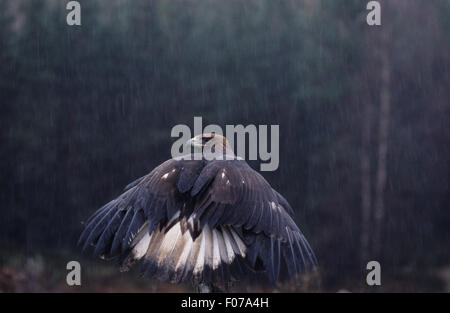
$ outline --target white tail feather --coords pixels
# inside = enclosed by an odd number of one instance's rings
[[[192,234],[188,231],[182,233],[181,224],[178,222],[171,226],[169,230],[157,228],[153,234],[149,235],[147,227],[142,228],[133,242],[132,255],[135,260],[138,260],[145,256],[148,259],[153,259],[160,270],[167,270],[182,273],[187,270],[192,271],[194,276],[199,275],[204,269],[206,264],[214,270],[218,269],[222,263],[230,264],[236,259],[236,254],[245,257],[246,251],[246,245],[232,227],[228,226],[222,226],[211,230],[208,225],[204,226],[200,235],[193,239]]]

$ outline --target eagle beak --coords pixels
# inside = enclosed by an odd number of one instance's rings
[[[202,145],[196,137],[195,137],[193,138],[192,138],[185,143],[189,146],[195,147],[193,148],[197,147],[201,147]]]

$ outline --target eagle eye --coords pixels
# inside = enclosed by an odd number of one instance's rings
[[[203,137],[202,138],[202,144],[205,144],[213,138],[212,136],[206,137],[207,136]]]

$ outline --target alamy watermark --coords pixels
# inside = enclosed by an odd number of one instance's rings
[[[199,159],[203,158],[210,159],[226,159],[228,160],[237,158],[251,160],[260,160],[264,162],[260,164],[260,171],[274,171],[278,169],[279,163],[279,125],[261,125],[257,126],[252,124],[246,126],[240,125],[225,125],[225,134],[220,126],[213,124],[208,125],[203,128],[201,117],[194,117],[194,129],[193,133],[197,135],[211,133],[217,134],[226,137],[229,145],[234,154],[228,154],[219,147],[209,146],[207,143],[200,154],[192,154],[194,148],[185,144],[193,137],[190,127],[184,124],[180,124],[173,127],[171,131],[171,136],[180,138],[172,144],[171,154],[172,158],[195,159]],[[246,148],[248,145],[248,154]]]
[[[366,9],[371,12],[367,13],[366,21],[369,26],[381,26],[381,6],[379,2],[380,1],[369,1],[367,4]]]
[[[366,281],[367,285],[372,286],[380,286],[381,284],[381,266],[379,262],[377,261],[371,261],[367,263],[366,269],[370,271],[367,275],[366,277]]]
[[[72,26],[81,26],[81,4],[77,1],[69,1],[66,6],[66,8],[69,12],[67,13],[66,20],[67,25]],[[381,26],[381,6],[379,1],[369,1],[366,6],[366,8],[369,12],[366,17],[366,21],[369,26]]]
[[[79,26],[81,25],[81,6],[79,2],[77,1],[69,1],[66,6],[66,9],[69,10],[69,11],[66,17],[66,21],[67,25],[72,26],[76,25]]]
[[[81,266],[79,262],[77,261],[69,261],[66,266],[66,269],[70,271],[68,273],[66,276],[66,281],[67,285],[72,286],[80,286],[81,284]]]

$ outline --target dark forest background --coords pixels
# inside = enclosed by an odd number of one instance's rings
[[[319,259],[322,291],[450,291],[450,125],[450,2],[446,0],[408,0],[382,1],[382,26],[370,27],[366,24],[366,1],[362,0],[130,1],[82,1],[82,26],[66,25],[66,1],[0,1],[0,176],[0,291],[171,291],[192,290],[190,285],[171,286],[139,278],[138,272],[121,273],[111,264],[82,255],[75,245],[84,221],[96,209],[121,193],[123,187],[170,157],[172,126],[181,123],[193,126],[193,116],[202,116],[205,124],[280,124],[280,165],[278,171],[262,173],[275,189],[284,195],[296,210],[296,220],[309,240]],[[66,287],[66,262],[79,259],[83,268],[82,287]],[[365,285],[366,265],[369,260],[378,260],[382,267],[382,287],[370,288]],[[306,287],[284,286],[283,291],[302,291]]]

